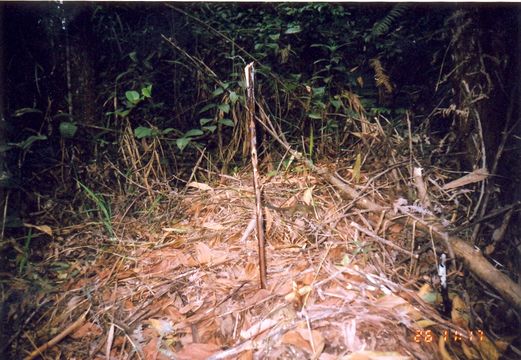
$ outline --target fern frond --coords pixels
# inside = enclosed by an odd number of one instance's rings
[[[378,22],[374,23],[371,33],[371,37],[375,38],[384,34],[387,33],[393,24],[399,17],[403,15],[408,8],[408,5],[404,3],[400,3],[395,5],[383,19]]]
[[[393,86],[389,77],[385,72],[385,71],[379,59],[375,58],[370,60],[370,65],[373,69],[375,73],[375,79],[377,88],[378,87],[383,87],[387,93],[391,94],[393,91]]]

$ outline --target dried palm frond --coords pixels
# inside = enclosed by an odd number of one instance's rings
[[[385,70],[382,65],[379,59],[375,58],[370,60],[370,66],[374,69],[375,75],[376,86],[379,88],[384,88],[386,92],[390,94],[392,93],[394,88],[389,77],[385,72]]]

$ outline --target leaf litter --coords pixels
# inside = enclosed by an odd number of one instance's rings
[[[458,296],[454,297],[452,314],[448,318],[440,315],[441,301],[439,292],[428,285],[426,279],[436,262],[432,252],[418,252],[408,228],[398,223],[388,223],[361,209],[345,199],[327,182],[307,172],[286,172],[264,179],[264,206],[267,244],[268,289],[259,289],[259,272],[257,262],[257,245],[253,223],[254,196],[249,173],[223,177],[218,185],[191,182],[184,193],[169,191],[168,202],[175,204],[176,210],[158,217],[152,222],[146,217],[115,216],[118,221],[118,240],[112,243],[94,226],[81,226],[61,232],[62,245],[53,247],[43,266],[60,263],[67,265],[57,275],[32,329],[25,331],[27,358],[34,358],[42,354],[72,358],[114,359],[291,359],[299,357],[307,359],[445,359],[454,357],[497,359],[508,345],[508,341],[494,342],[485,335],[479,342],[469,336],[468,303]],[[400,211],[417,212],[420,217],[431,215],[420,203],[409,204],[402,197],[393,203],[392,180],[400,180],[401,173],[389,171],[377,182],[366,167],[358,189],[369,189],[370,196]],[[355,176],[346,164],[338,163],[335,172]],[[440,178],[430,177],[438,185],[433,191],[444,192]],[[447,334],[461,334],[459,341],[450,341]],[[416,261],[412,251],[421,255]]]

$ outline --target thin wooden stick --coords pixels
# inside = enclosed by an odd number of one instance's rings
[[[59,343],[59,342],[72,333],[82,326],[84,323],[87,315],[90,310],[90,306],[85,313],[84,313],[74,322],[53,338],[46,343],[42,345],[29,354],[24,360],[32,360],[38,356],[42,355],[43,352]]]
[[[255,213],[256,219],[256,226],[258,242],[259,271],[260,277],[260,287],[265,290],[266,286],[266,274],[265,243],[264,229],[262,208],[261,199],[261,193],[258,166],[258,160],[256,138],[255,109],[254,84],[254,67],[252,62],[245,67],[245,75],[247,94],[246,109],[247,107],[247,115],[250,131],[251,157],[253,172],[253,181],[256,203]]]

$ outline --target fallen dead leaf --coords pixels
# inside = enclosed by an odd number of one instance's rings
[[[202,360],[206,359],[214,353],[220,350],[220,347],[214,344],[209,344],[193,343],[187,345],[180,351],[175,354],[177,360]]]

